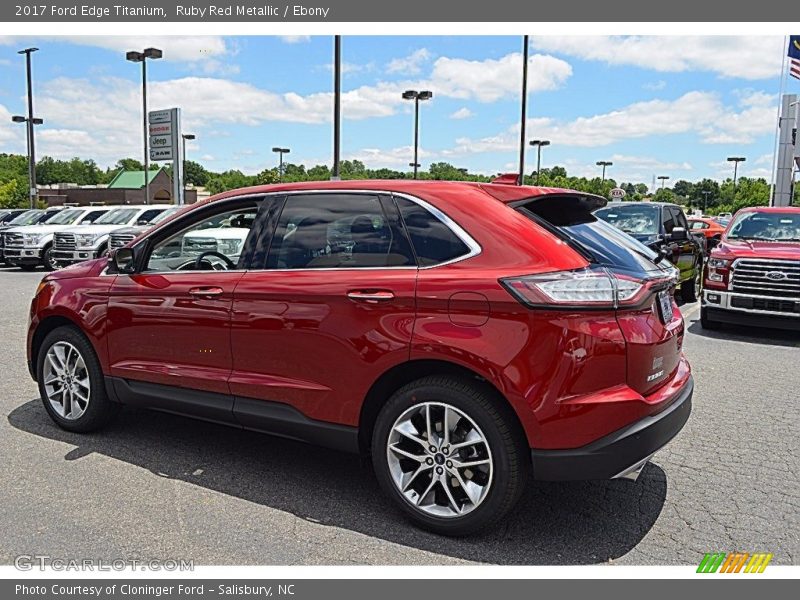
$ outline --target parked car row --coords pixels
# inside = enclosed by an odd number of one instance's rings
[[[173,206],[169,205],[141,205],[137,206],[79,206],[56,209],[19,211],[14,219],[4,224],[0,219],[0,247],[2,251],[2,260],[9,265],[29,270],[43,265],[48,271],[86,260],[106,255],[109,249],[109,238],[113,232],[133,226],[144,227]]]

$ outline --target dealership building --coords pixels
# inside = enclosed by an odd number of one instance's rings
[[[145,203],[144,171],[130,171],[120,170],[108,185],[82,186],[66,183],[38,187],[39,199],[49,206],[74,205],[140,205]],[[149,204],[165,204],[174,203],[172,188],[172,179],[164,168],[149,171]],[[189,204],[197,201],[199,195],[203,197],[203,190],[191,188],[185,190],[185,203]]]

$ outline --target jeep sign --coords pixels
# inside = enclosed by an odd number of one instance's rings
[[[612,188],[609,193],[610,198],[616,200],[620,200],[626,196],[626,191],[621,188]]]

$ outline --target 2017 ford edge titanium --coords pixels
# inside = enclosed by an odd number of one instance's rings
[[[606,200],[574,191],[508,185],[403,181],[358,181],[276,185],[227,192],[171,217],[109,258],[90,261],[45,276],[32,300],[27,357],[47,412],[60,427],[80,432],[98,429],[128,403],[370,455],[382,488],[417,524],[445,534],[465,534],[494,523],[512,509],[528,480],[634,478],[648,459],[678,433],[690,414],[693,381],[682,351],[684,324],[674,301],[675,269],[637,241],[592,215]]]

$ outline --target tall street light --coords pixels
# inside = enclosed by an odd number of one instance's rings
[[[272,151],[279,154],[279,182],[282,182],[283,172],[283,158],[284,154],[290,153],[290,149],[281,147],[273,147]]]
[[[33,129],[32,125],[42,125],[44,121],[40,118],[34,118],[30,120],[24,116],[16,115],[12,117],[12,121],[16,123],[25,123],[29,126],[26,127],[27,149],[27,157],[29,164],[29,182],[30,205],[32,209],[36,207],[37,191],[35,183],[35,160],[31,142]],[[32,163],[34,165],[32,170],[31,168]]]
[[[539,183],[541,166],[541,155],[542,147],[550,145],[551,142],[548,140],[533,140],[528,143],[532,146],[537,147],[537,158],[536,181],[536,185],[540,184]]]
[[[670,179],[670,177],[665,175],[662,175],[657,177],[660,181],[661,179],[661,189],[664,189],[665,183],[666,180]]]
[[[143,114],[143,135],[144,157],[144,184],[145,194],[144,203],[148,205],[150,200],[149,188],[149,161],[148,138],[148,122],[147,99],[147,70],[146,65],[147,59],[153,60],[162,58],[163,54],[162,50],[154,48],[148,48],[141,52],[135,51],[130,51],[126,53],[126,60],[136,63],[141,63],[142,67],[142,92]]]
[[[401,94],[404,100],[414,100],[415,104],[414,135],[414,153],[413,162],[408,165],[414,167],[413,178],[417,180],[418,174],[419,162],[418,158],[419,136],[419,105],[420,101],[430,100],[433,96],[433,92],[425,90],[421,91],[407,90]]]
[[[182,155],[183,167],[182,171],[184,180],[180,183],[185,191],[186,188],[186,150],[186,144],[187,140],[191,141],[196,139],[196,134],[182,134]]]
[[[34,125],[43,123],[41,119],[35,119],[33,115],[32,63],[31,57],[32,53],[38,51],[38,48],[31,47],[18,51],[18,54],[24,54],[26,58],[27,103],[27,119],[23,122],[27,122],[27,138],[29,170],[29,187],[30,207],[35,209],[37,197],[36,174],[35,142]]]
[[[603,167],[602,168],[602,178],[601,183],[604,183],[605,180],[606,168],[613,165],[613,161],[597,161],[595,165]]]
[[[334,109],[333,122],[334,126],[333,137],[333,164],[331,174],[331,180],[335,181],[340,180],[340,150],[341,126],[341,35],[334,35]]]
[[[523,186],[524,180],[525,156],[526,121],[527,115],[527,90],[528,68],[529,40],[529,35],[523,35],[523,59],[522,80],[521,103],[520,140],[519,173],[518,184]]]
[[[734,197],[736,191],[738,171],[738,163],[746,161],[746,157],[728,157],[726,161],[734,163],[734,176],[733,180],[734,192]]]

